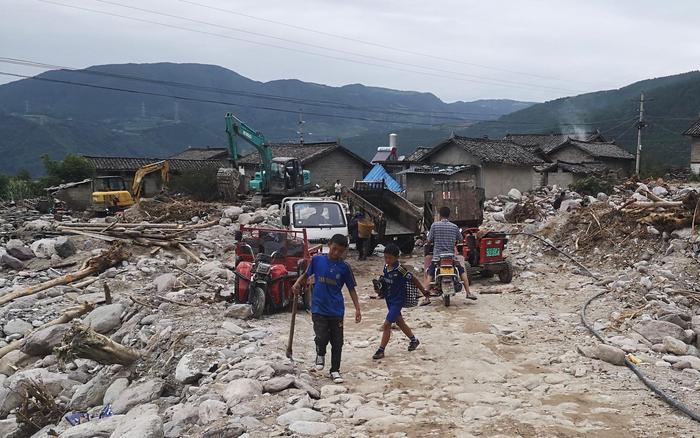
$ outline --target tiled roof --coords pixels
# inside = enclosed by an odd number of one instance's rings
[[[229,154],[227,148],[189,148],[177,154],[170,157],[172,159],[197,160],[224,159],[227,159]]]
[[[487,163],[495,163],[519,166],[524,165],[529,166],[543,163],[543,161],[530,151],[519,145],[507,140],[493,140],[481,138],[471,138],[454,135],[449,139],[432,148],[430,151],[424,154],[423,160],[449,145],[457,145],[481,161]]]
[[[415,151],[408,155],[405,159],[407,161],[415,162],[420,160],[431,148],[427,147],[418,147]]]
[[[508,134],[504,138],[527,148],[540,148],[546,155],[550,152],[566,142],[570,139],[574,140],[589,141],[604,141],[603,137],[597,132],[590,132],[586,133],[562,133],[540,134]]]
[[[469,165],[452,166],[444,165],[416,165],[397,173],[400,174],[414,174],[437,175],[445,175],[450,176],[466,170],[473,170],[477,168],[477,166]]]
[[[272,151],[273,158],[282,157],[290,157],[298,159],[304,164],[314,161],[338,149],[342,151],[361,162],[369,168],[371,164],[337,142],[316,142],[314,143],[305,143],[301,145],[298,143],[274,143],[270,144]],[[248,165],[260,165],[260,157],[258,153],[254,152],[239,159],[239,164]]]
[[[156,158],[122,157],[83,156],[93,164],[97,171],[124,171],[133,172],[145,165],[157,162],[163,160]],[[230,160],[193,160],[169,159],[170,171],[189,171],[213,168],[232,167]]]
[[[700,137],[700,119],[699,119],[690,127],[682,134],[696,137]]]
[[[606,172],[607,168],[605,164],[597,162],[573,163],[559,161],[552,163],[548,163],[544,165],[534,167],[539,172],[553,172],[560,169],[566,172],[577,174],[602,174]]]
[[[634,155],[624,150],[613,143],[597,142],[587,142],[570,140],[566,143],[572,145],[586,152],[595,158],[606,158],[629,159],[635,159]]]

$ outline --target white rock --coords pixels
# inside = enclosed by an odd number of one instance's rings
[[[516,201],[518,201],[522,199],[522,194],[518,189],[514,188],[512,188],[508,193],[508,197],[513,200]]]
[[[228,406],[232,407],[243,401],[248,401],[262,394],[263,390],[262,384],[256,380],[246,378],[242,378],[229,382],[224,390],[223,396]]]
[[[53,239],[41,239],[34,242],[30,245],[31,249],[38,258],[43,258],[50,259],[54,255],[56,255],[55,242]]]
[[[223,215],[225,218],[229,218],[233,220],[234,220],[238,219],[240,215],[244,212],[242,208],[237,206],[231,206],[223,210]]]
[[[497,412],[495,408],[488,406],[473,406],[466,409],[463,413],[463,419],[468,422],[476,420],[480,420],[496,416]]]
[[[125,421],[121,422],[110,436],[110,438],[164,438],[164,432],[161,418],[157,415],[150,415],[129,418],[129,421]]]
[[[103,400],[103,405],[109,404],[114,402],[129,385],[129,380],[126,378],[118,378],[108,387],[104,395]]]
[[[96,308],[86,316],[84,322],[98,333],[105,334],[117,328],[121,325],[121,315],[124,310],[124,306],[121,304],[111,304],[109,305],[100,306]]]
[[[347,388],[341,385],[324,385],[321,389],[320,394],[321,392],[321,398],[326,398],[334,396],[340,394],[345,393],[349,390]]]
[[[23,337],[33,330],[32,324],[23,320],[19,319],[13,319],[4,324],[3,331],[6,335],[21,334]]]
[[[369,406],[362,406],[357,409],[353,415],[353,418],[360,420],[369,420],[386,416],[386,412],[380,409]]]
[[[291,431],[301,435],[310,436],[322,436],[334,433],[337,427],[332,424],[328,423],[307,421],[298,421],[293,423],[288,427]]]
[[[219,419],[227,416],[227,412],[228,408],[226,404],[220,401],[216,400],[206,400],[200,404],[198,409],[199,421],[200,424],[205,425],[209,424]]]
[[[325,420],[325,416],[320,412],[307,408],[300,408],[288,412],[277,417],[277,423],[283,426],[287,426],[295,422],[300,421],[306,421],[319,422]]]
[[[152,379],[141,383],[133,384],[121,393],[114,402],[112,408],[113,412],[117,414],[128,412],[133,407],[150,402],[159,398],[164,388],[164,382],[160,379]]]
[[[673,354],[680,355],[685,355],[688,351],[689,345],[678,339],[674,338],[670,336],[666,336],[663,340],[663,344],[666,351]]]
[[[665,188],[661,186],[657,186],[652,189],[652,193],[660,197],[666,196],[668,194],[668,190]]]
[[[171,291],[177,282],[177,278],[174,274],[170,273],[166,273],[158,276],[153,281],[153,283],[156,287],[157,292],[160,293]]]
[[[182,357],[178,363],[175,372],[175,379],[179,382],[185,384],[189,384],[197,382],[202,376],[216,369],[225,359],[224,355],[219,351],[215,349],[196,348]]]
[[[103,437],[111,437],[114,431],[121,425],[128,422],[124,415],[115,415],[101,419],[95,418],[88,422],[70,427],[60,434],[60,438],[80,438]]]

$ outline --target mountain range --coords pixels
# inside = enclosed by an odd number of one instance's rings
[[[503,115],[526,108],[533,103],[503,100],[445,103],[433,94],[373,87],[356,84],[334,87],[291,79],[260,82],[249,79],[218,65],[157,63],[153,64],[123,64],[95,66],[84,70],[55,70],[0,86],[0,155],[12,158],[0,161],[0,172],[12,174],[24,168],[35,176],[43,171],[40,158],[44,153],[58,160],[70,152],[92,155],[166,157],[189,147],[225,146],[224,114],[231,111],[250,126],[264,134],[269,141],[286,141],[299,139],[300,118],[304,120],[303,128],[305,140],[347,139],[374,133],[380,143],[363,144],[353,148],[363,156],[371,157],[372,151],[387,141],[378,135],[389,127],[412,125],[431,128],[449,125],[455,128],[463,128],[483,120],[494,120]]]

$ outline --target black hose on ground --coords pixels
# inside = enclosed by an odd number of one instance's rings
[[[685,404],[671,397],[646,376],[640,369],[625,356],[625,365],[653,392],[660,398],[669,405],[685,414],[696,422],[700,422],[700,415]],[[589,298],[584,304],[581,310],[580,316],[583,324],[593,335],[603,343],[609,345],[609,342],[596,330],[589,323],[586,316],[587,309],[590,304],[608,293],[609,288]],[[557,251],[572,261],[587,272],[590,277],[600,280],[599,278],[574,258],[545,239],[539,236],[529,233],[519,232],[517,233],[504,233],[508,235],[523,235],[536,238]]]

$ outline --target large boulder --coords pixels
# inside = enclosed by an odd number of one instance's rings
[[[34,252],[21,241],[17,239],[12,239],[8,241],[5,247],[7,254],[20,260],[29,260],[35,257]]]
[[[53,348],[61,344],[64,335],[70,328],[70,324],[58,324],[39,329],[26,338],[21,348],[21,351],[32,356],[43,356],[51,354]]]
[[[2,254],[0,257],[0,264],[14,270],[22,270],[24,267],[24,263],[20,260],[8,254]]]
[[[639,322],[632,327],[632,329],[644,337],[652,344],[659,344],[663,343],[665,337],[669,336],[680,340],[684,340],[686,335],[685,334],[684,329],[675,324],[666,321],[652,320],[645,320]]]
[[[262,384],[256,380],[245,378],[230,381],[225,388],[223,394],[224,399],[229,407],[233,407],[241,402],[250,400],[262,394],[263,390]]]
[[[129,416],[128,421],[120,422],[117,427],[110,436],[110,438],[164,438],[164,433],[163,424],[161,418],[157,415],[148,415],[136,417]]]
[[[86,383],[78,386],[71,399],[69,406],[71,409],[84,410],[94,406],[101,405],[106,391],[110,385],[112,380],[105,372],[101,372]]]
[[[150,402],[159,398],[164,388],[164,380],[157,378],[138,383],[133,384],[120,394],[113,404],[112,409],[115,414],[120,414],[128,412],[133,407]]]
[[[56,254],[61,257],[64,258],[70,257],[76,253],[76,248],[72,240],[65,236],[60,236],[55,240],[54,247]]]
[[[5,324],[3,328],[3,331],[6,335],[21,334],[23,337],[33,330],[32,324],[20,319],[12,319]]]
[[[166,273],[158,276],[153,280],[153,284],[154,284],[158,293],[162,293],[167,292],[173,289],[177,282],[177,278],[174,274],[170,273]]]
[[[198,411],[199,423],[205,425],[210,424],[218,420],[227,416],[228,408],[226,404],[220,401],[216,400],[207,400],[199,404]]]
[[[55,240],[51,239],[41,239],[36,241],[31,244],[31,249],[36,256],[36,257],[49,259],[54,255],[56,255],[55,244]]]
[[[124,306],[121,304],[111,304],[98,307],[88,314],[85,318],[85,324],[89,326],[98,333],[105,334],[117,328],[121,325],[121,316],[124,310]]]
[[[214,371],[225,359],[224,355],[219,351],[214,349],[196,348],[182,357],[178,363],[175,372],[175,379],[179,382],[185,384],[189,384],[197,382],[200,378],[206,374]]]
[[[111,437],[115,430],[121,425],[128,422],[125,415],[114,415],[114,416],[103,418],[102,419],[96,418],[76,426],[70,427],[60,434],[60,438],[88,438],[99,437],[104,438]]]
[[[336,426],[330,423],[307,421],[299,421],[292,423],[288,428],[293,432],[300,435],[309,436],[325,436],[334,433],[336,430]]]
[[[106,390],[102,401],[104,405],[112,403],[128,388],[129,384],[129,379],[121,377],[112,382]]]
[[[298,421],[310,421],[317,422],[322,421],[326,418],[323,413],[307,408],[299,408],[288,412],[277,417],[277,422],[279,425],[286,426]]]

